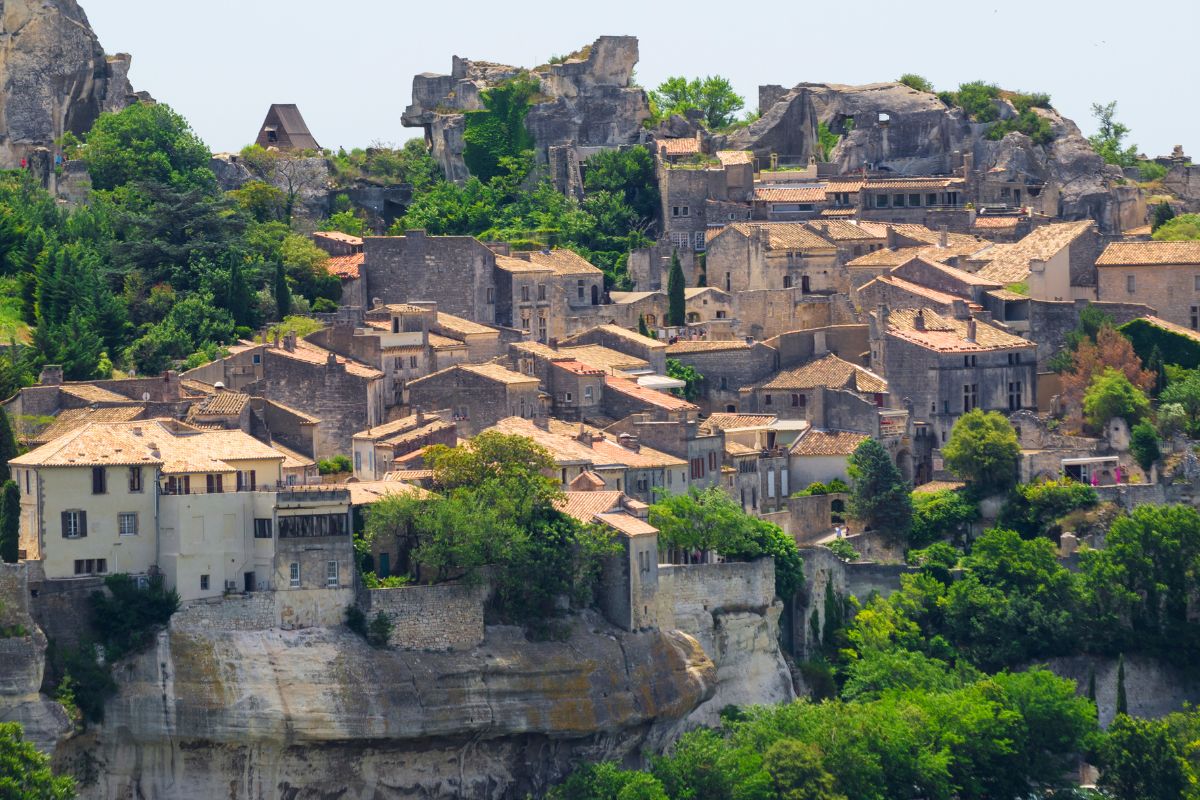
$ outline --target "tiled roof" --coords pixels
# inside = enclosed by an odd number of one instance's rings
[[[1096,261],[1096,267],[1115,266],[1166,265],[1200,265],[1200,241],[1150,241],[1148,242],[1115,242],[1108,245]]]
[[[220,391],[204,399],[192,404],[187,415],[188,421],[193,421],[198,417],[239,415],[250,402],[250,396],[241,392],[229,391]]]
[[[1014,216],[978,216],[971,227],[978,229],[1005,229],[1017,227],[1021,220],[1021,218]]]
[[[606,371],[573,359],[568,359],[564,360],[556,360],[551,362],[553,366],[576,375],[604,375]]]
[[[355,279],[359,278],[365,257],[362,252],[350,255],[340,256],[332,256],[325,261],[326,270],[331,274],[345,280]]]
[[[753,455],[759,452],[757,449],[732,440],[726,440],[725,445],[725,454],[731,457]]]
[[[723,166],[729,166],[747,164],[753,163],[753,155],[750,151],[728,150],[716,151],[716,156]]]
[[[531,261],[535,264],[551,268],[559,275],[603,275],[602,271],[577,253],[568,249],[555,249],[548,251],[535,251],[528,254]]]
[[[145,405],[125,405],[110,407],[89,407],[74,409],[64,409],[57,414],[52,422],[36,434],[25,438],[26,442],[34,445],[47,443],[73,432],[86,425],[95,422],[122,422],[137,419],[145,413]]]
[[[955,177],[935,178],[925,177],[874,179],[869,177],[862,188],[870,190],[878,189],[885,190],[920,190],[953,188],[966,186],[964,179]]]
[[[658,296],[665,297],[665,292],[661,291],[631,291],[627,292],[619,291],[613,291],[609,294],[612,304],[629,304],[636,303],[651,297]]]
[[[1016,283],[1025,280],[1030,273],[1030,265],[1033,260],[1048,260],[1095,225],[1090,219],[1077,222],[1045,225],[1035,229],[1019,241],[981,254],[979,258],[986,258],[994,252],[996,257],[978,271],[979,276],[994,280],[1002,284]]]
[[[629,536],[657,534],[658,530],[647,522],[624,511],[597,514],[597,520]]]
[[[733,340],[682,340],[668,346],[667,351],[668,355],[672,355],[707,352],[718,352],[740,350],[747,350],[752,346],[742,339]]]
[[[984,288],[999,288],[1003,284],[983,276],[946,265],[920,255],[914,255],[911,259],[898,267],[894,272],[898,273],[906,267],[918,269],[923,268],[942,275],[956,283],[968,286],[976,286]],[[906,271],[906,275],[911,274]]]
[[[919,493],[932,493],[947,490],[959,490],[966,486],[965,482],[951,481],[931,481],[915,486],[912,491],[914,494]]]
[[[337,487],[349,490],[351,504],[357,506],[372,504],[387,497],[397,496],[402,497],[413,497],[419,499],[432,496],[432,494],[424,489],[398,480],[381,480],[377,481],[353,481]]]
[[[1029,297],[1006,289],[994,289],[986,292],[989,296],[1006,301],[1029,300]]]
[[[1146,224],[1122,231],[1123,235],[1136,237],[1145,236],[1150,236],[1153,231],[1151,224]]]
[[[280,409],[286,413],[297,418],[300,424],[319,424],[322,419],[285,404],[273,399],[266,399],[265,403]]]
[[[790,450],[791,455],[798,456],[850,456],[863,441],[869,438],[867,434],[843,431],[809,430],[794,443]]]
[[[829,178],[827,182],[827,192],[832,193],[856,193],[861,189],[865,182],[862,177],[841,177]]]
[[[428,333],[428,344],[435,349],[444,349],[465,348],[466,344],[459,340],[432,333]]]
[[[595,328],[617,337],[650,350],[664,349],[666,344],[657,340],[641,335],[634,331],[614,324],[604,324]],[[581,338],[587,333],[586,331],[563,340],[563,344],[569,344]]]
[[[591,470],[584,470],[567,484],[571,490],[584,491],[589,491],[602,490],[607,485],[601,477]]]
[[[61,392],[85,401],[95,403],[131,403],[131,398],[111,391],[89,383],[64,383],[59,388]]]
[[[412,432],[422,432],[435,429],[440,422],[442,427],[449,427],[454,423],[446,423],[441,418],[434,415],[425,415],[419,422],[417,416],[413,414],[355,433],[352,438],[356,440],[383,441],[391,437]]]
[[[712,429],[731,430],[742,428],[750,428],[765,427],[776,421],[777,416],[772,414],[749,414],[727,413],[713,413],[701,423],[701,427]]]
[[[729,224],[722,232],[734,230],[743,236],[749,237],[755,229],[761,230],[767,240],[767,248],[771,250],[800,250],[823,251],[834,250],[835,246],[799,222],[793,223],[763,223],[741,222]]]
[[[857,209],[851,208],[825,208],[820,211],[819,217],[826,218],[851,218],[855,217],[857,213]]]
[[[697,406],[679,397],[656,390],[643,387],[633,381],[609,375],[606,379],[606,390],[619,393],[648,407],[653,407],[668,411],[694,411],[699,410]]]
[[[684,138],[660,139],[656,142],[658,152],[668,155],[685,155],[699,153],[700,149],[699,141],[696,137]]]
[[[818,220],[810,221],[805,224],[829,240],[834,242],[845,241],[878,240],[886,239],[887,232],[885,226],[869,222],[856,223],[848,220],[835,220]]]
[[[514,342],[510,346],[513,350],[545,359],[549,359],[562,356],[562,354],[542,342],[532,341],[526,341]]]
[[[677,457],[641,444],[636,450],[621,445],[617,439],[596,427],[584,425],[584,430],[592,434],[591,448],[597,455],[595,462],[599,466],[605,463],[625,465],[634,468],[649,468],[682,466],[686,461]],[[550,432],[563,436],[575,437],[579,430],[579,423],[567,423],[554,419],[549,419],[548,424]]]
[[[622,492],[613,490],[592,490],[590,491],[565,491],[560,499],[556,500],[554,505],[557,510],[585,524],[589,524],[595,521],[595,516],[620,507]]]
[[[966,353],[1019,348],[1034,348],[1034,343],[1006,332],[984,321],[976,320],[976,336],[974,342],[967,341],[967,321],[941,315],[930,309],[922,309],[925,330],[916,330],[914,320],[919,311],[913,310],[894,310],[889,315],[889,333],[900,338],[939,352],[962,352]]]
[[[543,429],[530,420],[518,417],[509,417],[499,421],[489,429],[512,435],[519,435],[528,438],[548,450],[558,464],[589,464],[596,468],[642,468],[673,467],[683,465],[683,460],[645,446],[634,450],[623,446],[608,435],[593,427],[578,423],[566,423],[553,419],[547,420],[547,428]],[[583,442],[578,438],[581,428],[589,442]]]
[[[509,369],[499,364],[486,363],[484,364],[464,364],[449,368],[463,370],[488,379],[511,385],[521,384],[538,383],[538,379]]]
[[[924,242],[931,245],[937,245],[941,237],[941,232],[920,224],[912,223],[890,223],[885,226],[894,229],[898,234],[914,240]],[[946,236],[948,249],[974,248],[963,250],[963,252],[974,252],[991,243],[971,235],[951,232],[947,232]]]
[[[970,239],[959,241],[952,241],[944,248],[933,245],[921,247],[881,248],[854,259],[847,263],[847,267],[860,268],[896,267],[915,257],[919,257],[929,262],[942,263],[947,259],[971,255],[988,246],[986,242]]]
[[[317,365],[325,365],[332,354],[336,363],[345,367],[347,374],[368,379],[383,378],[382,372],[358,361],[334,354],[330,351],[302,339],[298,339],[293,350],[289,350],[283,347],[269,347],[266,352],[282,357]]]
[[[774,187],[756,188],[754,192],[754,199],[763,202],[793,203],[813,203],[824,202],[826,191],[823,185],[816,186],[788,187]]]
[[[363,238],[358,236],[348,234],[338,231],[316,231],[313,235],[327,239],[341,242],[352,245],[363,245]]]
[[[495,263],[497,268],[510,273],[543,273],[552,274],[553,270],[548,266],[534,263],[521,258],[499,255],[495,255]]]
[[[568,356],[591,366],[604,370],[621,372],[639,370],[650,370],[650,365],[648,361],[601,345],[580,345],[576,346],[562,347],[555,353],[556,357]]]
[[[844,360],[832,353],[797,367],[780,371],[769,381],[760,387],[767,390],[806,389],[821,387],[852,390],[867,393],[886,393],[888,389],[886,380],[863,367]]]
[[[889,274],[879,276],[860,287],[859,292],[866,290],[874,284],[886,285],[919,297],[923,297],[932,302],[942,305],[950,305],[955,299],[963,299],[954,295],[917,284]]]
[[[439,311],[436,316],[436,322],[437,326],[453,333],[462,335],[485,334],[493,334],[499,337],[499,331],[487,326],[464,318]]]
[[[686,299],[694,299],[704,294],[711,294],[719,301],[728,299],[729,293],[717,287],[711,286],[704,286],[700,287],[685,287],[684,294]]]

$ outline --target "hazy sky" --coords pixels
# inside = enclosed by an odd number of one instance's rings
[[[605,35],[636,35],[640,40],[639,82],[652,87],[670,74],[724,74],[754,108],[759,84],[793,85],[805,81],[860,83],[891,80],[908,71],[923,74],[940,89],[981,78],[1011,89],[1049,92],[1056,107],[1091,134],[1090,103],[1117,99],[1119,118],[1132,128],[1131,140],[1150,156],[1168,153],[1175,143],[1199,154],[1200,104],[1180,96],[1168,106],[1153,82],[1194,74],[1193,4],[1172,0],[1153,4],[1153,26],[1127,3],[1006,0],[917,2],[833,0],[822,2],[667,2],[616,0],[585,4],[568,0],[435,1],[329,0],[177,2],[173,0],[80,0],[107,51],[132,53],[132,83],[182,112],[214,151],[238,149],[253,139],[271,102],[297,103],[319,143],[331,148],[404,141],[420,132],[400,126],[400,113],[410,100],[412,75],[422,72],[449,72],[452,54],[530,67]]]

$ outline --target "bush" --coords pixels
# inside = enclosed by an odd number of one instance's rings
[[[356,605],[351,605],[346,608],[345,616],[345,620],[347,628],[365,639],[368,635],[368,630],[366,618],[364,612]]]
[[[158,628],[167,624],[171,616],[178,608],[180,600],[176,591],[165,589],[161,575],[152,577],[147,588],[141,590],[135,580],[126,574],[119,573],[108,576],[104,581],[110,595],[97,591],[91,595],[93,625],[99,635],[108,661],[115,661],[146,646]]]
[[[1094,507],[1100,502],[1097,493],[1092,487],[1067,478],[1016,486],[1002,508],[997,523],[998,527],[1015,531],[1027,540],[1049,533],[1051,525],[1072,511]]]
[[[352,464],[348,456],[339,454],[327,459],[323,459],[318,462],[318,466],[319,474],[324,475],[338,474],[347,473],[352,471]]]
[[[808,496],[823,495],[841,493],[848,493],[851,489],[846,483],[839,478],[834,478],[827,485],[820,482],[814,482],[804,489],[797,493],[797,496]]]
[[[1148,473],[1153,465],[1161,456],[1158,437],[1154,427],[1148,422],[1143,421],[1134,426],[1131,432],[1130,450],[1141,468]]]
[[[1083,409],[1089,424],[1099,430],[1110,420],[1117,417],[1124,419],[1131,426],[1135,425],[1149,414],[1150,403],[1144,392],[1133,385],[1123,373],[1115,369],[1109,367],[1093,379],[1084,396]]]
[[[910,546],[919,548],[962,533],[967,525],[979,518],[979,506],[962,491],[949,489],[936,492],[922,492],[913,494],[913,523],[909,541]]]
[[[330,299],[323,297],[319,297],[312,302],[311,309],[315,313],[333,313],[338,311],[338,304]]]
[[[828,549],[837,557],[844,561],[855,561],[860,558],[860,554],[849,541],[843,538],[837,538],[827,544]]]
[[[913,73],[907,73],[900,76],[898,82],[917,91],[932,93],[934,88],[931,82],[923,76]]]
[[[382,648],[387,646],[393,627],[392,622],[382,610],[371,621],[368,626],[366,636],[368,643],[377,648]]]

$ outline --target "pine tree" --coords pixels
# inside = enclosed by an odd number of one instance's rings
[[[841,603],[834,590],[832,580],[826,582],[825,593],[825,622],[823,630],[823,644],[828,648],[834,646],[834,637],[843,625],[843,619]]]
[[[645,319],[644,315],[639,315],[638,328],[638,332],[639,334],[648,338],[650,337],[650,332]]]
[[[1128,714],[1128,707],[1125,684],[1125,671],[1123,653],[1118,657],[1117,682],[1116,709],[1116,714]]]
[[[0,407],[0,483],[11,480],[11,473],[7,463],[19,454],[16,439],[7,414],[4,409]]]
[[[276,303],[278,316],[281,320],[291,312],[291,298],[290,291],[287,284],[285,271],[282,263],[277,263],[276,266],[273,287],[273,292]]]
[[[0,560],[6,563],[16,563],[18,559],[20,504],[19,486],[13,480],[6,480],[0,490]]]
[[[683,326],[686,322],[685,280],[677,249],[672,252],[667,288],[668,300],[668,310],[667,319],[668,325],[676,327]]]
[[[872,529],[900,537],[906,537],[912,526],[912,507],[911,494],[907,483],[887,452],[879,441],[873,438],[867,438],[858,446],[850,457],[848,470],[853,482],[849,505],[850,513]]]
[[[1161,226],[1175,217],[1174,211],[1168,202],[1163,201],[1155,206],[1152,215],[1152,232],[1157,230]]]

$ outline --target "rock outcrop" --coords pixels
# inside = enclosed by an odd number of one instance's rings
[[[918,91],[899,83],[881,83],[858,86],[804,82],[789,90],[777,85],[760,87],[759,107],[763,116],[752,124],[727,136],[721,147],[747,149],[765,159],[773,153],[807,160],[817,154],[818,127],[821,122],[843,137],[830,156],[837,174],[853,174],[865,168],[903,175],[951,174],[967,168],[972,177],[1044,185],[1058,203],[1042,211],[1068,220],[1093,218],[1107,231],[1143,224],[1145,208],[1138,189],[1125,185],[1120,169],[1104,163],[1073,122],[1052,109],[1036,109],[1050,124],[1054,140],[1039,146],[1021,133],[1011,133],[996,142],[985,138],[989,125],[971,122],[961,109],[947,106],[935,94]],[[1017,113],[1007,101],[998,100],[1001,119]]]
[[[107,705],[104,724],[60,746],[55,761],[83,778],[82,798],[175,797],[284,798],[331,797],[444,797],[493,798],[535,795],[583,759],[626,759],[660,746],[696,708],[714,695],[717,669],[694,638],[677,632],[622,633],[590,614],[574,618],[570,638],[561,642],[528,642],[518,629],[493,627],[481,647],[463,653],[424,653],[374,650],[344,629],[209,633],[162,632],[155,648],[116,669],[121,692]]]
[[[13,168],[37,148],[48,148],[67,131],[80,135],[88,130],[101,112],[121,109],[138,98],[127,79],[131,56],[124,54],[106,56],[83,11],[75,0],[3,0],[0,4],[0,167]]]
[[[638,60],[638,40],[632,36],[604,36],[561,62],[532,68],[528,73],[539,80],[541,89],[524,123],[534,139],[539,162],[558,170],[555,160],[569,155],[552,153],[555,147],[590,148],[619,146],[640,141],[643,121],[650,117],[646,92],[632,83],[633,70]],[[454,56],[450,75],[426,73],[414,76],[412,102],[403,113],[402,125],[424,128],[427,141],[448,179],[461,180],[470,175],[463,160],[465,112],[483,110],[482,91],[527,71],[521,68],[481,61],[474,61]]]

